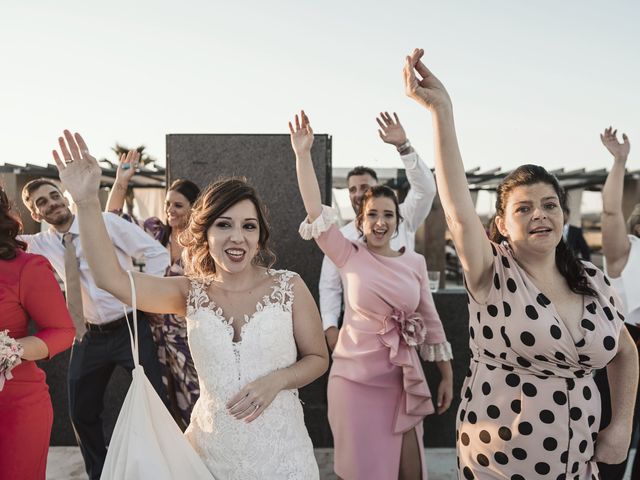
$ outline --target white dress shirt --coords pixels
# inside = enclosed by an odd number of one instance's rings
[[[152,238],[140,227],[123,219],[112,213],[103,213],[103,218],[120,264],[124,270],[134,270],[132,259],[144,256],[146,264],[144,272],[158,276],[163,276],[170,261],[169,255],[166,248]],[[68,231],[75,235],[73,241],[79,261],[79,267],[84,315],[86,321],[93,324],[104,324],[121,318],[124,314],[123,307],[129,312],[132,310],[109,293],[97,287],[90,271],[88,263],[84,256],[79,236],[77,216]],[[51,226],[48,231],[32,235],[23,235],[19,237],[28,244],[28,252],[42,255],[48,259],[62,280],[66,279],[64,260],[65,247],[62,242],[62,235]]]
[[[615,278],[610,278],[612,285],[618,293],[623,303],[624,311],[622,312],[625,316],[625,322],[640,327],[640,238],[633,235],[628,235],[630,243],[630,249],[628,259],[619,277]]]
[[[416,152],[412,152],[401,156],[409,183],[410,189],[404,201],[400,206],[400,213],[404,220],[400,223],[397,235],[393,237],[390,244],[392,249],[397,250],[403,247],[413,250],[415,246],[415,232],[425,219],[431,209],[436,193],[436,184],[432,173]],[[319,283],[320,310],[324,330],[332,327],[337,327],[341,311],[343,290],[341,277],[338,269],[325,255],[322,265]],[[361,237],[355,225],[355,220],[343,226],[340,230],[347,239],[356,241]]]

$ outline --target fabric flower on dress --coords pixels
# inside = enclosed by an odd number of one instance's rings
[[[393,322],[407,345],[413,347],[423,344],[427,335],[426,327],[420,314],[416,313],[407,314],[406,312],[397,309],[393,309],[392,313],[386,319]]]
[[[16,340],[8,335],[8,330],[0,331],[0,391],[3,389],[5,381],[13,378],[11,370],[21,363],[21,358],[24,350],[21,344]]]

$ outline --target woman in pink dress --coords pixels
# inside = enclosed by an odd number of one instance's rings
[[[39,255],[25,253],[26,244],[16,238],[21,226],[17,218],[12,212],[5,192],[0,187],[0,343],[13,345],[13,353],[0,354],[0,416],[0,478],[16,480],[44,480],[53,416],[53,411],[44,372],[36,365],[35,360],[50,358],[70,347],[74,339],[75,331],[61,291],[48,261]],[[32,336],[27,333],[28,320],[33,319],[39,331]]]
[[[328,387],[328,414],[335,445],[335,472],[341,479],[427,479],[422,442],[424,417],[435,411],[418,355],[417,346],[425,360],[436,361],[442,376],[437,395],[438,414],[448,410],[452,397],[451,347],[447,341],[429,289],[426,264],[423,256],[407,250],[395,251],[388,245],[401,219],[395,193],[385,185],[371,188],[363,198],[363,207],[356,223],[363,236],[363,241],[353,242],[346,239],[335,225],[332,210],[322,206],[320,192],[313,168],[310,151],[314,136],[304,111],[300,119],[296,116],[295,127],[290,124],[292,146],[295,152],[299,186],[308,216],[299,231],[305,239],[314,238],[320,247],[340,270],[346,294],[344,322],[334,352]]]

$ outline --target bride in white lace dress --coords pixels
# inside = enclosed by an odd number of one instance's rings
[[[153,313],[170,313],[186,317],[189,342],[200,383],[201,395],[194,408],[186,436],[217,480],[317,479],[319,475],[297,391],[323,374],[328,366],[328,355],[316,304],[302,279],[293,272],[269,270],[268,228],[260,201],[254,189],[241,179],[226,179],[212,184],[203,192],[193,208],[189,225],[182,239],[187,277],[157,277],[134,272],[138,309]],[[127,274],[120,265],[105,229],[98,198],[101,171],[81,137],[65,131],[65,139],[60,141],[64,161],[54,152],[62,182],[77,203],[81,244],[97,285],[130,306],[131,298]]]
[[[194,408],[190,425],[185,434],[217,479],[306,479],[319,478],[310,440],[304,424],[303,412],[296,390],[281,390],[261,416],[253,415],[253,410],[263,408],[260,404],[245,398],[242,387],[295,363],[297,355],[292,318],[294,298],[293,284],[302,280],[293,272],[266,270],[264,274],[268,282],[267,292],[257,304],[253,314],[244,316],[239,338],[233,326],[236,320],[225,316],[224,310],[212,301],[207,291],[216,291],[207,283],[193,281],[187,308],[187,323],[189,342],[201,385],[201,395]],[[247,409],[253,421],[249,423],[239,421],[229,413],[227,406],[245,400],[235,411]]]

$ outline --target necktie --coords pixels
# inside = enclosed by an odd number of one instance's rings
[[[65,267],[65,280],[66,298],[67,306],[76,328],[76,338],[81,339],[86,330],[83,310],[79,268],[75,247],[73,243],[73,235],[70,231],[63,235],[63,244],[65,247],[64,261]]]

